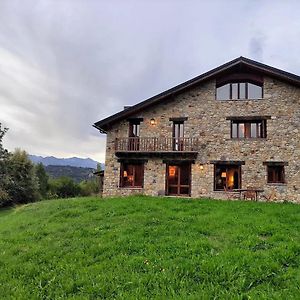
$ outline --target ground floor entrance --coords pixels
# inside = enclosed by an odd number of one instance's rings
[[[189,163],[172,164],[174,163],[170,164],[167,164],[166,173],[166,194],[169,195],[173,195],[177,196],[181,195],[186,196],[190,196],[191,192],[191,164]]]

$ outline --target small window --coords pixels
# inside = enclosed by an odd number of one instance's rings
[[[214,184],[214,190],[219,191],[217,190],[224,191],[224,189],[237,189],[241,188],[241,167],[242,166],[233,164],[231,165],[217,164],[215,165]]]
[[[248,82],[238,82],[234,83],[228,83],[217,87],[216,92],[216,99],[219,100],[233,100],[254,99],[261,99],[263,96],[263,89],[261,85],[255,84]]]
[[[265,138],[266,136],[266,120],[252,120],[246,121],[248,120],[242,121],[238,121],[232,120],[231,123],[231,138],[241,138],[239,139],[246,138]]]
[[[267,182],[270,183],[285,183],[285,177],[284,166],[282,165],[268,165],[267,168]]]
[[[144,164],[135,164],[121,163],[121,170],[120,183],[120,187],[134,187],[141,188],[143,187],[144,175]]]

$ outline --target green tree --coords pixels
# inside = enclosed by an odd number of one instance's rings
[[[81,190],[81,195],[83,196],[87,196],[97,194],[99,193],[99,184],[97,178],[92,178],[91,180],[87,180],[81,181],[79,185]]]
[[[8,191],[8,187],[10,183],[11,179],[9,169],[10,171],[9,158],[9,154],[8,150],[3,147],[3,138],[8,129],[6,128],[2,128],[2,124],[0,122],[0,206],[4,206],[9,204],[11,201]]]
[[[42,198],[46,198],[49,187],[49,182],[48,184],[49,178],[49,176],[48,176],[42,163],[38,163],[35,167],[35,173],[38,180],[39,186],[39,192]]]
[[[26,152],[19,149],[16,149],[9,159],[9,162],[11,166],[11,170],[10,171],[12,180],[8,192],[12,199],[15,204],[22,203],[33,202],[39,199],[39,186],[37,177],[36,177],[33,163],[30,161]]]
[[[101,163],[98,162],[97,165],[97,169],[96,167],[97,171],[101,171],[102,169]]]
[[[50,192],[50,197],[53,198],[57,198],[57,197],[61,198],[74,197],[80,195],[80,188],[78,184],[74,182],[71,178],[67,177],[61,177],[57,179],[51,179],[49,180]]]

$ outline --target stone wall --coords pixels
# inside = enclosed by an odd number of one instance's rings
[[[220,101],[215,99],[215,80],[210,81],[177,96],[173,99],[167,99],[161,104],[154,106],[135,116],[144,118],[140,128],[140,137],[172,137],[172,123],[168,118],[177,117],[188,117],[184,124],[185,137],[198,137],[200,141],[200,149],[196,162],[192,166],[192,180],[191,197],[206,197],[221,198],[225,196],[220,192],[213,191],[214,173],[214,167],[209,161],[216,160],[223,160],[246,161],[242,168],[242,187],[255,186],[264,189],[266,195],[274,193],[278,200],[300,201],[300,89],[291,85],[269,78],[264,78],[264,98],[257,100],[240,100]],[[165,189],[165,178],[166,166],[160,158],[149,158],[145,166],[144,189],[129,189],[119,188],[120,166],[114,152],[114,141],[116,137],[128,137],[128,124],[126,120],[113,126],[107,135],[106,164],[104,186],[104,195],[126,195],[134,193],[141,193],[149,195],[157,195],[160,191]],[[225,118],[231,116],[271,116],[271,119],[267,120],[267,139],[230,139],[230,121]],[[267,184],[266,166],[262,163],[266,161],[283,161],[289,163],[285,168],[286,184]],[[150,118],[155,118],[156,126],[150,125]],[[203,164],[203,170],[199,167]]]

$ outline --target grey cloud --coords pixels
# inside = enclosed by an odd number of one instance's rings
[[[299,50],[300,46],[299,37],[300,23],[297,11],[300,7],[299,2],[293,2],[292,9],[280,1],[273,1],[271,6],[268,2],[244,1],[178,1],[174,0],[154,1],[116,1],[70,0],[18,1],[8,0],[0,2],[0,121],[10,128],[5,140],[6,146],[10,148],[21,147],[33,154],[45,155],[89,157],[103,161],[105,148],[105,136],[99,134],[91,125],[96,121],[122,109],[123,105],[131,105],[182,82],[238,56],[243,55],[300,74]],[[289,44],[289,52],[285,49]],[[278,20],[282,21],[278,26]]]

